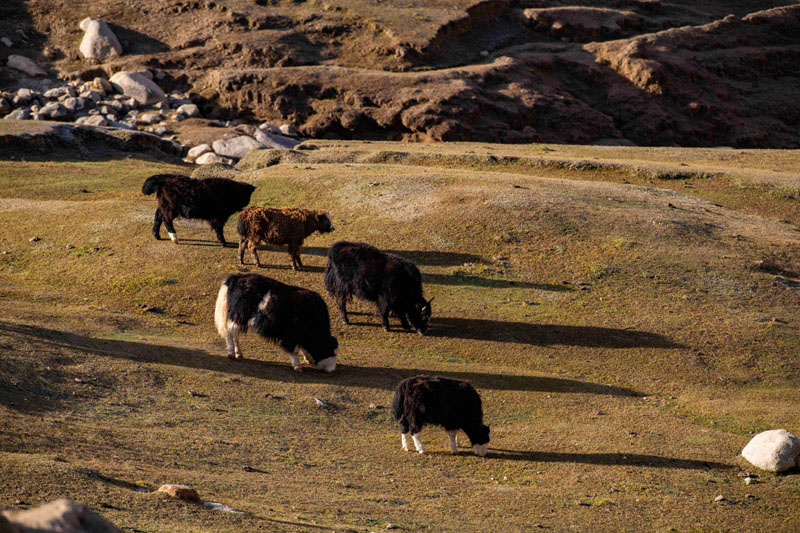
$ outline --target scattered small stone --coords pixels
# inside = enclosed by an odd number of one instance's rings
[[[381,405],[374,403],[370,403],[369,406],[370,409],[382,409],[385,408]]]
[[[221,503],[215,502],[203,502],[203,507],[213,510],[232,513],[237,514],[245,514],[243,511],[237,510]]]
[[[323,408],[329,408],[329,404],[323,400],[315,397],[312,397],[313,400],[318,407]]]
[[[294,136],[299,136],[299,132],[292,125],[287,123],[280,126],[280,132],[285,135]]]
[[[750,485],[756,483],[756,480],[749,476],[744,478],[744,481],[746,485]]]
[[[270,394],[272,393],[267,393],[266,392],[265,397],[270,399],[281,400],[285,399],[285,396]]]
[[[206,398],[208,396],[205,394],[194,391],[190,390],[189,389],[188,393],[190,397],[202,398]]]
[[[714,502],[721,502],[726,501],[726,499],[723,495],[719,495],[715,497]]]
[[[70,250],[75,248],[75,246],[71,244],[67,244],[66,247],[67,250]]]
[[[484,50],[480,52],[480,56],[484,57],[488,57],[489,55],[489,51],[485,50]]]
[[[195,117],[200,115],[200,111],[198,106],[194,104],[183,104],[177,108],[176,112],[189,117]]]
[[[387,530],[399,529],[400,528],[396,525],[392,523],[387,523],[385,527]]]
[[[41,238],[36,236],[29,239],[29,242],[37,242],[41,240]]]
[[[13,41],[7,37],[3,37],[0,41],[1,42],[8,47],[12,47],[13,45]]]
[[[371,187],[375,187],[380,185],[380,182],[372,182],[368,184]]]
[[[80,384],[86,384],[87,382],[87,381],[79,377],[77,377],[73,379],[74,382]]]
[[[204,165],[205,164],[214,164],[233,165],[234,161],[229,158],[221,156],[213,152],[207,152],[198,157],[195,161],[196,164]]]
[[[158,492],[163,492],[177,498],[189,501],[200,501],[199,495],[195,489],[188,485],[168,484],[164,484],[158,490]]]
[[[187,156],[191,159],[195,159],[206,153],[211,152],[212,150],[210,145],[206,143],[195,146],[188,150]]]

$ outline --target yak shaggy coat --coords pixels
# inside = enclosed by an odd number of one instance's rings
[[[239,343],[239,335],[251,329],[266,339],[276,342],[288,353],[294,370],[301,371],[298,353],[301,349],[307,354],[306,361],[327,372],[334,372],[339,343],[331,334],[328,309],[320,295],[313,291],[285,284],[257,274],[232,274],[224,281],[219,290],[215,311],[215,324],[219,334],[226,340],[228,356],[232,359],[242,359],[242,354]]]
[[[409,319],[419,335],[427,332],[432,310],[431,305],[432,299],[427,301],[423,297],[422,281],[420,272],[416,265],[407,260],[392,254],[387,254],[366,243],[340,241],[330,247],[325,272],[325,286],[330,295],[336,300],[341,319],[345,324],[349,323],[347,315],[346,302],[354,295],[363,300],[375,302],[385,330],[390,331],[388,315],[392,310],[399,318],[404,329],[410,330]]]
[[[457,453],[457,435],[459,430],[463,430],[470,440],[473,452],[482,457],[486,455],[490,438],[490,428],[483,424],[483,418],[481,398],[471,384],[466,381],[440,377],[418,376],[403,380],[397,387],[393,399],[393,417],[401,424],[401,443],[404,450],[409,451],[408,435],[410,434],[417,451],[421,454],[425,452],[419,434],[426,424],[442,425],[449,436],[451,453]]]
[[[230,216],[247,205],[255,188],[253,185],[223,178],[194,179],[187,176],[174,174],[159,174],[149,177],[143,184],[142,193],[146,195],[156,194],[158,203],[152,231],[155,238],[160,241],[160,229],[162,222],[166,226],[170,239],[177,244],[177,237],[173,224],[175,218],[199,219],[208,221],[220,244],[225,245],[223,229],[225,223]]]
[[[277,245],[288,244],[288,251],[291,257],[293,270],[303,267],[300,257],[300,248],[305,238],[316,231],[320,233],[328,233],[335,230],[330,216],[326,211],[290,207],[286,208],[271,208],[255,206],[250,206],[242,210],[238,218],[237,229],[240,236],[240,241],[238,253],[240,264],[244,264],[244,250],[249,247],[258,267],[262,266],[257,253],[256,248],[262,241],[268,244]]]

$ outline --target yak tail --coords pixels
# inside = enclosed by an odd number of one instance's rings
[[[164,175],[160,174],[156,174],[146,179],[142,187],[142,193],[146,195],[150,195],[158,192],[163,180]]]
[[[245,221],[246,215],[244,213],[240,212],[238,216],[237,223],[237,232],[242,238],[246,237],[248,232],[247,229],[247,224]]]
[[[392,411],[394,419],[399,421],[402,416],[403,412],[403,406],[405,402],[405,398],[406,390],[405,383],[401,382],[395,391],[393,399]]]
[[[228,286],[224,281],[220,288],[216,302],[215,309],[215,322],[216,328],[220,336],[225,338],[227,334],[228,297]]]

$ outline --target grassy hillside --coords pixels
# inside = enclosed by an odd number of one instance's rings
[[[239,178],[259,186],[252,201],[272,205],[300,205],[331,210],[337,231],[306,240],[303,272],[292,272],[286,250],[264,250],[266,268],[238,267],[234,246],[220,248],[206,224],[177,221],[179,244],[151,239],[150,230],[155,201],[140,194],[141,181],[156,171],[192,172],[192,168],[144,158],[0,162],[0,508],[24,508],[65,495],[87,503],[129,531],[377,531],[391,524],[408,531],[519,530],[793,530],[800,526],[798,476],[761,474],[756,485],[745,485],[739,474],[750,469],[737,455],[753,432],[780,427],[800,431],[798,333],[800,155],[796,152],[458,144],[438,145],[315,141],[302,152],[258,151],[240,163]],[[428,337],[384,331],[369,305],[355,303],[351,326],[331,323],[341,347],[337,373],[292,372],[287,355],[257,337],[244,337],[244,361],[229,361],[213,326],[213,303],[219,283],[232,271],[254,271],[323,292],[322,274],[327,246],[339,239],[364,240],[418,262],[435,309]],[[481,391],[493,438],[487,458],[448,453],[445,432],[431,427],[422,434],[429,454],[404,453],[388,408],[397,381],[420,372],[468,379]],[[204,498],[242,510],[245,516],[216,512],[150,492],[163,483],[191,483]],[[313,397],[325,399],[333,408],[317,408]],[[225,234],[236,242],[232,220]]]

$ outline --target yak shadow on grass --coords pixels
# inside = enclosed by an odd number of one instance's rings
[[[526,344],[538,346],[560,345],[610,348],[631,348],[638,347],[661,348],[685,348],[680,344],[676,343],[668,338],[657,334],[633,330],[588,326],[575,326],[555,324],[542,324],[481,319],[433,316],[427,336]]]
[[[435,266],[460,266],[465,263],[482,264],[487,262],[480,256],[475,254],[457,252],[435,251],[397,250],[386,249],[382,249],[383,252],[394,254],[409,260],[418,265]],[[303,247],[300,253],[317,256],[327,256],[328,252],[328,247]]]
[[[591,464],[609,466],[613,465],[662,468],[705,470],[716,469],[730,469],[732,465],[717,462],[665,457],[632,453],[606,452],[585,453],[524,451],[495,448],[490,446],[486,458],[510,460],[518,461]]]
[[[306,366],[303,373],[294,372],[288,362],[288,355],[285,363],[248,359],[234,361],[224,356],[221,349],[218,355],[199,350],[132,341],[104,339],[37,326],[0,322],[0,334],[23,337],[27,344],[39,344],[51,349],[77,350],[89,354],[153,364],[171,365],[282,382],[301,383],[326,383],[335,385],[394,390],[398,382],[405,378],[422,374],[440,374],[454,378],[468,380],[480,389],[533,391],[563,393],[601,394],[619,396],[642,396],[639,392],[624,388],[577,380],[552,377],[501,374],[461,371],[440,371],[417,368],[396,368],[363,366],[348,364],[338,364],[335,372],[330,374]],[[269,350],[280,352],[277,347]]]

